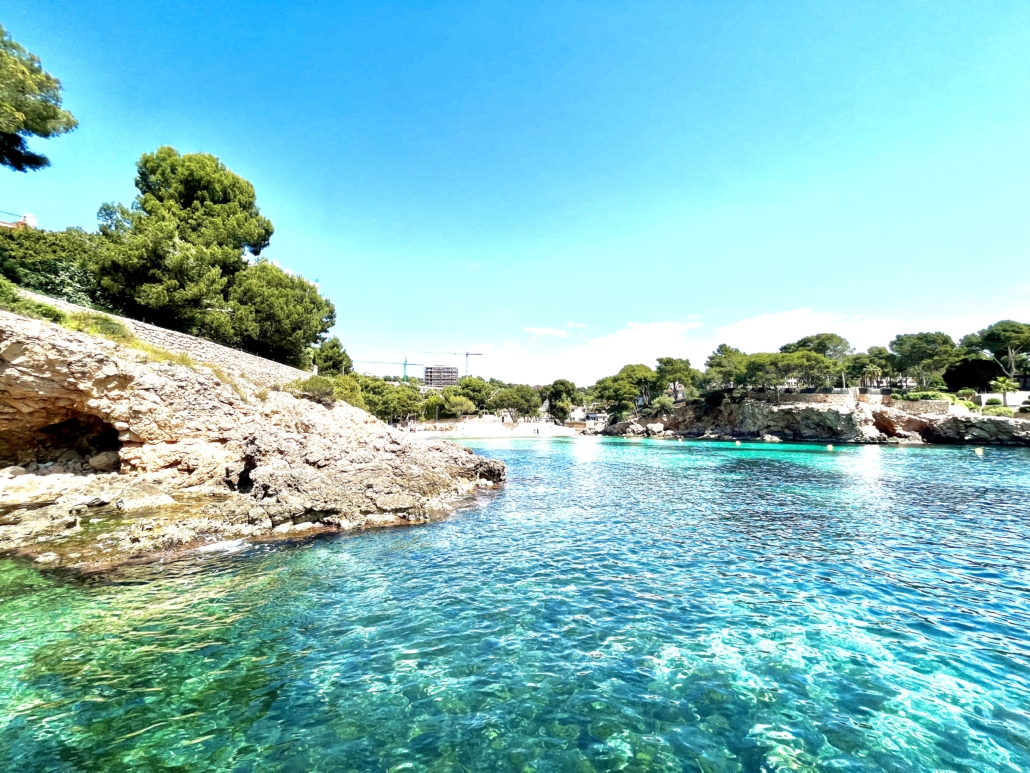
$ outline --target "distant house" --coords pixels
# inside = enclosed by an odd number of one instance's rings
[[[18,221],[10,222],[0,220],[0,228],[10,229],[29,228],[35,228],[37,224],[37,220],[35,216],[26,212],[22,216]]]
[[[448,386],[455,386],[458,384],[459,372],[457,367],[438,365],[425,367],[424,379],[426,387],[433,387],[440,388]]]
[[[569,420],[575,422],[581,422],[586,420],[587,414],[586,408],[582,406],[574,406],[570,412]]]

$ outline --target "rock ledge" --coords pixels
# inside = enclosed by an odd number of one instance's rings
[[[416,439],[345,403],[329,409],[282,392],[264,392],[245,382],[224,383],[214,369],[148,361],[141,353],[92,336],[0,311],[0,530],[0,550],[21,552],[52,566],[100,566],[218,540],[423,522],[479,487],[492,487],[505,481],[505,466],[447,441]]]

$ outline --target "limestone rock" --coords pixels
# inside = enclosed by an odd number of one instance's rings
[[[93,469],[104,472],[108,472],[117,471],[120,466],[120,459],[117,451],[104,451],[89,458],[88,462]]]
[[[149,516],[121,530],[116,553],[134,556],[204,541],[260,535],[284,523],[311,523],[329,529],[419,521],[476,488],[504,482],[505,466],[445,440],[423,440],[395,430],[363,411],[340,402],[330,409],[276,390],[258,400],[250,383],[225,384],[205,369],[147,361],[144,354],[92,336],[0,311],[0,464],[13,465],[0,472],[0,497],[6,503],[32,503],[19,523],[0,530],[0,550],[59,539],[50,511],[67,518],[69,509],[81,504],[100,514],[118,508],[149,512]],[[82,563],[97,559],[86,550]]]

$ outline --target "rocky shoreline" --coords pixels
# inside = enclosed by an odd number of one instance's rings
[[[28,556],[41,564],[86,570],[161,556],[218,541],[236,539],[294,538],[303,534],[425,522],[478,489],[497,486],[505,480],[505,466],[447,441],[416,439],[351,406],[340,403],[330,409],[280,391],[269,391],[208,366],[175,364],[101,338],[0,311],[0,552]]]
[[[671,415],[644,419],[632,419],[608,426],[600,434],[611,436],[650,437],[682,437],[723,440],[764,440],[770,442],[795,441],[849,443],[1015,445],[1030,446],[1030,420],[973,414],[961,407],[943,414],[922,414],[907,411],[899,407],[854,402],[848,405],[824,405],[807,402],[772,404],[764,401],[745,399],[739,402],[724,401],[720,404],[694,403],[681,406]]]

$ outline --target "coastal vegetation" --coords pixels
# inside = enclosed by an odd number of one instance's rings
[[[852,386],[890,388],[906,399],[962,399],[968,408],[974,405],[967,399],[981,391],[993,391],[1003,395],[997,406],[1009,412],[1005,396],[1021,389],[1019,374],[1030,371],[1030,324],[1005,319],[962,338],[958,344],[948,335],[939,331],[897,335],[886,347],[874,346],[863,352],[855,352],[847,340],[834,333],[819,333],[782,346],[777,352],[746,353],[727,344],[720,344],[707,359],[703,370],[695,370],[687,359],[659,358],[654,369],[644,365],[625,365],[617,374],[600,379],[585,392],[591,401],[607,411],[613,421],[635,412],[645,416],[668,410],[668,403],[656,407],[656,396],[693,400],[738,389],[772,390],[776,395],[784,386],[795,389],[823,389]],[[1009,415],[992,408],[992,415]]]
[[[107,202],[99,208],[97,233],[74,228],[58,231],[37,230],[29,225],[0,229],[0,277],[23,288],[86,307],[111,312],[205,338],[303,369],[319,359],[331,369],[342,367],[339,342],[316,357],[316,349],[335,322],[335,308],[315,284],[260,257],[275,229],[259,210],[253,185],[207,153],[181,154],[167,145],[142,155],[136,165],[137,196],[129,206]],[[39,58],[25,50],[0,25],[0,165],[24,172],[49,166],[49,159],[28,147],[29,138],[51,138],[75,129],[78,120],[62,107],[62,83],[42,68]]]

